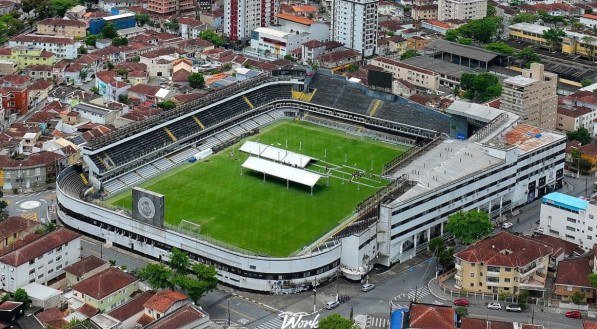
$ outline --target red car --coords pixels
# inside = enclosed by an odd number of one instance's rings
[[[465,307],[469,306],[469,301],[465,298],[460,298],[455,300],[454,301],[454,305],[459,306],[465,306]]]
[[[565,316],[568,318],[573,318],[580,319],[581,317],[581,312],[577,310],[572,310],[574,311],[569,311],[565,313]]]

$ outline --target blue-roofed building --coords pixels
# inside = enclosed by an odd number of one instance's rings
[[[593,203],[583,198],[576,197],[557,192],[545,195],[542,199],[539,228],[538,229],[541,233],[560,238],[576,244],[585,250],[590,250],[597,241],[597,206]]]
[[[117,30],[135,27],[136,26],[135,13],[126,13],[122,14],[108,16],[90,20],[89,25],[89,34],[96,35],[100,33],[102,28],[109,23],[115,24],[114,25]]]

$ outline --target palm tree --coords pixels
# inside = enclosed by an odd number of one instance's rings
[[[550,47],[550,51],[551,51],[555,50],[553,48],[561,43],[566,34],[562,29],[555,28],[551,28],[549,29],[544,31],[543,34],[543,38],[546,40]]]
[[[590,36],[583,36],[581,40],[582,40],[583,46],[586,49],[587,55],[592,62],[595,58],[595,56],[597,53],[597,38]]]

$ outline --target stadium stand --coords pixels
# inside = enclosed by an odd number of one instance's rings
[[[371,107],[372,98],[366,95],[366,89],[361,85],[347,81],[345,77],[318,73],[314,76],[308,87],[317,90],[311,101],[313,103],[366,115],[368,115]],[[449,122],[447,116],[416,103],[407,100],[398,96],[396,101],[384,101],[382,105],[376,110],[376,117],[400,123],[447,133],[449,132]],[[421,120],[422,116],[426,120]]]

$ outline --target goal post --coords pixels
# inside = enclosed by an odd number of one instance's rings
[[[201,234],[201,225],[187,220],[182,219],[178,226],[179,230],[180,229],[183,231],[192,233],[197,234]]]

